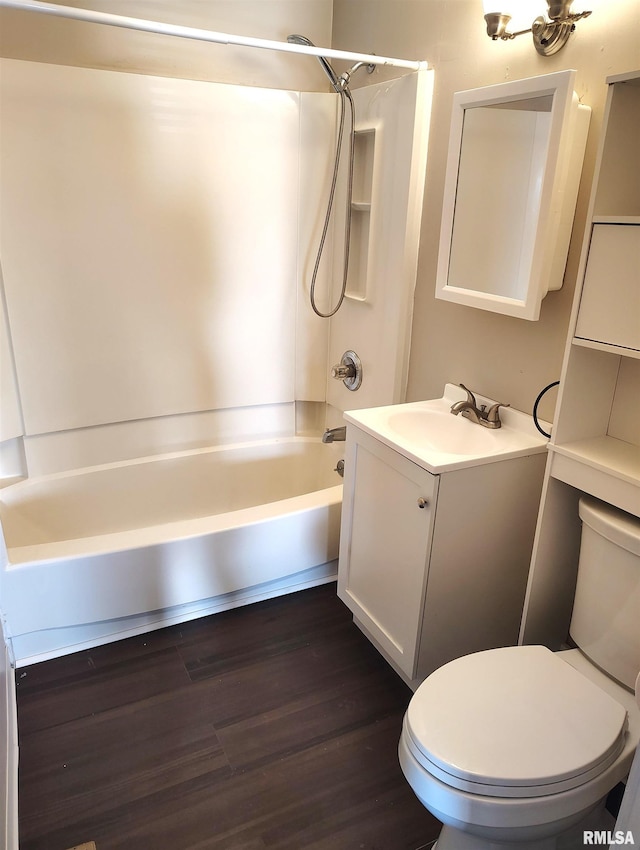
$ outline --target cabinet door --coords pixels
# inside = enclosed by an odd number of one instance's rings
[[[366,434],[350,426],[346,462],[338,588],[339,595],[359,622],[391,660],[410,678],[414,677],[419,640],[438,479]]]

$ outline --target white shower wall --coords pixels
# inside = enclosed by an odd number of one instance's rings
[[[336,425],[344,409],[403,400],[417,257],[433,72],[424,70],[355,91],[357,131],[352,270],[345,305],[330,322],[313,315],[308,293],[333,171],[338,100],[334,93],[295,92],[4,59],[0,61],[0,171],[0,251],[8,322],[0,325],[0,407],[0,479],[22,472],[32,476],[170,451],[319,431],[327,420]],[[320,305],[335,294],[341,280],[345,197],[342,185],[316,285]],[[364,363],[365,380],[355,395],[327,375],[347,348],[355,348]]]
[[[0,266],[0,443],[20,437],[23,432],[23,428],[19,404],[12,351],[10,341],[8,320],[3,296],[2,271]]]
[[[339,363],[344,351],[354,349],[362,361],[363,381],[357,392],[350,392],[341,381],[330,380],[327,392],[330,419],[340,419],[340,411],[370,407],[402,402],[405,398],[427,155],[434,72],[425,68],[400,78],[359,88],[353,92],[356,112],[356,131],[363,143],[363,167],[355,180],[350,263],[359,272],[353,281],[350,274],[344,304],[331,322],[329,352],[330,363]],[[334,300],[342,278],[343,222],[336,223],[333,275]]]
[[[9,60],[1,60],[2,174],[0,252],[30,473],[109,460],[117,451],[127,456],[240,436],[269,436],[294,430],[294,400],[325,401],[327,328],[314,318],[298,285],[298,243],[308,244],[318,223],[320,196],[330,170],[336,96],[235,86]],[[9,380],[3,380],[3,396],[9,401],[16,396]],[[4,438],[18,431],[15,416]],[[9,360],[5,335],[3,361]]]

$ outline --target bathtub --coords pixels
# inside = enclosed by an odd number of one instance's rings
[[[0,491],[0,517],[6,554],[1,593],[8,634],[18,666],[335,579],[342,494],[341,480],[334,470],[342,448],[309,438],[291,438],[181,452],[25,479]]]

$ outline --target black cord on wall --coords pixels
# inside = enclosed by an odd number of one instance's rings
[[[543,388],[536,398],[533,408],[533,417],[534,423],[538,431],[545,437],[550,438],[551,434],[543,430],[539,423],[537,415],[538,407],[541,400],[547,391],[554,387],[559,385],[561,381],[555,381]]]

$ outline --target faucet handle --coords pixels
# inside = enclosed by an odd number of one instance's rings
[[[510,404],[496,403],[489,408],[486,412],[484,418],[489,422],[496,423],[500,423],[499,410],[500,407],[510,407]]]
[[[340,380],[355,378],[356,371],[353,364],[341,364],[343,363],[332,366],[331,371],[331,377]]]
[[[458,387],[462,388],[467,394],[467,402],[471,404],[475,407],[477,407],[475,395],[463,384],[461,382]]]

